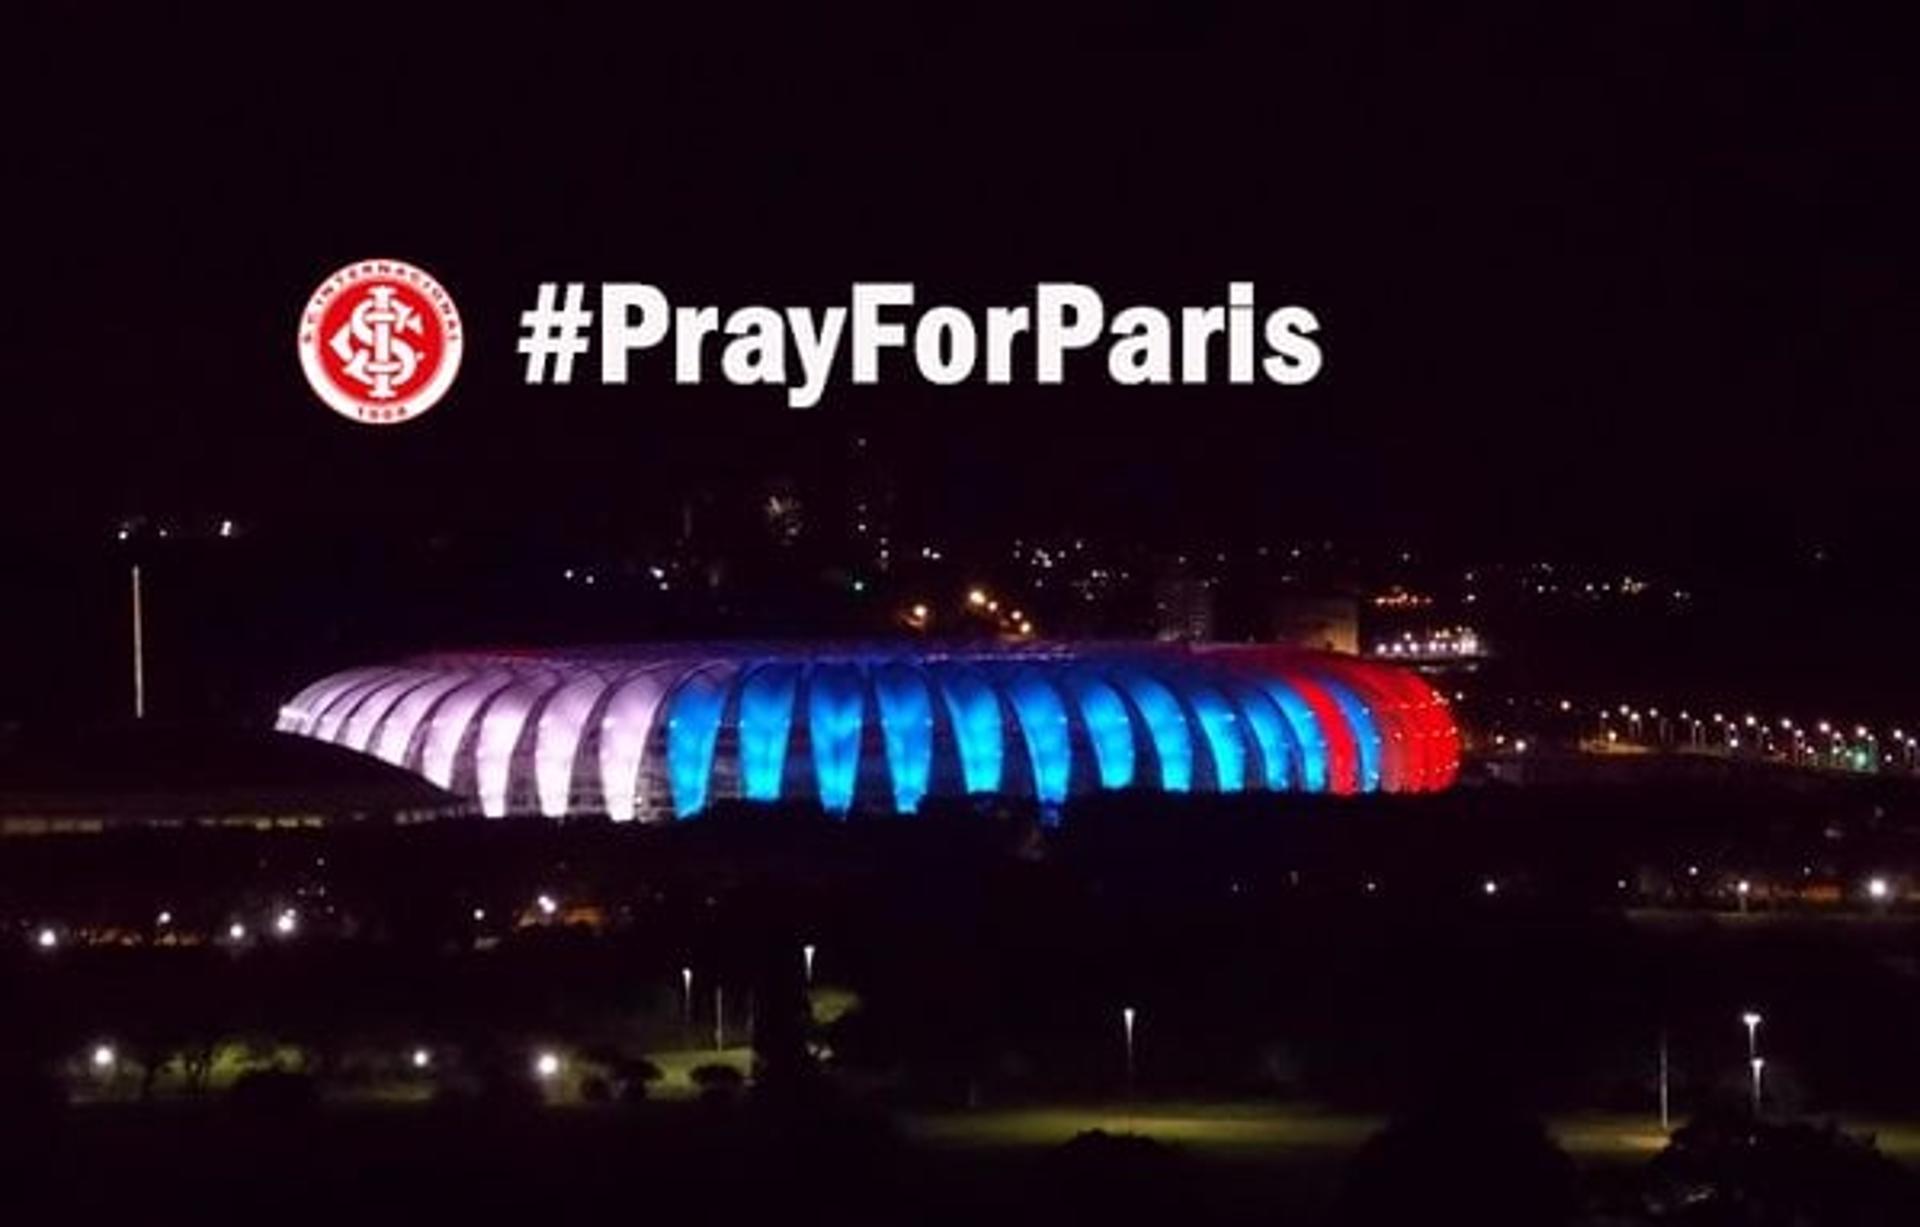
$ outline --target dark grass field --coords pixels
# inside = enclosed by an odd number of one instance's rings
[[[1325,1222],[1360,1147],[1384,1122],[1379,1118],[1257,1103],[1143,1103],[880,1114],[845,1109],[792,1112],[754,1103],[717,1104],[683,1100],[619,1107],[451,1104],[331,1105],[264,1115],[218,1101],[77,1107],[13,1129],[0,1169],[7,1206],[83,1222],[188,1220],[210,1223],[574,1222],[633,1217],[658,1222],[695,1222],[980,1223],[1066,1215],[1068,1221],[1139,1221],[1172,1205],[1188,1223]],[[1572,1160],[1587,1200],[1604,1200],[1629,1184],[1666,1141],[1645,1117],[1591,1116],[1551,1120],[1548,1129]],[[1148,1163],[1120,1165],[1121,1178],[1093,1177],[1061,1161],[1067,1142],[1091,1129],[1161,1142]],[[1911,1167],[1920,1156],[1920,1124],[1891,1128],[1877,1126],[1881,1148]]]

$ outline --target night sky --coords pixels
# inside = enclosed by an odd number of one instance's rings
[[[316,13],[301,29],[94,12],[17,43],[9,156],[14,209],[3,506],[13,527],[187,510],[344,525],[529,523],[562,539],[579,516],[788,465],[858,430],[884,448],[910,503],[971,505],[979,525],[1179,519],[1203,534],[1274,528],[1473,539],[1482,548],[1672,552],[1904,539],[1912,446],[1910,338],[1920,321],[1914,234],[1915,89],[1896,33],[1770,8],[1588,7],[1580,17],[1330,16],[1322,5],[1254,20],[1223,8],[1121,6],[1086,22],[896,16],[820,23],[737,14],[709,27],[532,16],[440,22],[382,12],[370,43]],[[523,387],[512,349],[516,317],[540,280],[651,280],[686,302],[832,304],[859,278],[915,280],[925,302],[1020,303],[1039,279],[1085,279],[1120,303],[1213,303],[1233,277],[1256,280],[1264,303],[1303,302],[1321,315],[1327,370],[1310,388],[1113,389],[1094,358],[1064,389],[933,389],[901,376],[796,413],[771,392],[673,388],[657,356],[627,389]],[[312,400],[294,361],[293,324],[307,292],[334,266],[368,255],[400,255],[434,271],[462,303],[472,339],[451,399],[406,430],[354,429]]]

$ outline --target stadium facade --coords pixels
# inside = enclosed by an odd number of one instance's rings
[[[471,800],[485,815],[607,815],[618,821],[684,818],[722,800],[815,802],[827,811],[915,812],[928,799],[999,794],[1053,806],[1082,793],[1133,788],[1177,793],[1433,791],[1453,783],[1460,739],[1444,700],[1414,672],[1342,656],[1266,646],[1090,644],[935,646],[891,644],[687,644],[587,651],[446,654],[332,674],[301,691],[280,710],[277,729],[371,754]]]

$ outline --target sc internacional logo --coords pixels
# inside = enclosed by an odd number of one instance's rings
[[[464,342],[463,325],[451,296],[437,280],[418,266],[396,259],[368,259],[346,265],[329,275],[312,293],[300,318],[298,342],[301,364],[309,384],[322,402],[345,417],[364,424],[387,425],[409,421],[428,411],[447,393],[459,370]]]

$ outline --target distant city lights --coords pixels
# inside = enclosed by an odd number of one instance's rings
[[[1375,641],[1374,656],[1415,660],[1456,659],[1478,657],[1485,654],[1483,640],[1476,630],[1462,625],[1434,629],[1417,634],[1406,630],[1396,639]]]

